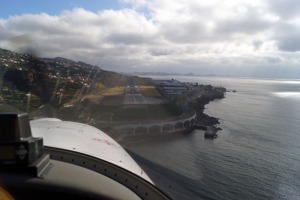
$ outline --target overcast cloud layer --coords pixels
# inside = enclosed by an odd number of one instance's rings
[[[32,15],[28,14],[13,16],[6,19],[0,19],[0,47],[18,51],[29,51],[44,57],[53,57],[60,56],[97,65],[104,69],[122,72],[144,71],[143,72],[155,71],[202,74],[235,75],[241,76],[290,77],[300,77],[300,5],[298,0],[250,0],[246,1],[234,0],[211,0],[207,1],[191,0],[122,0],[130,7],[122,10],[101,10],[97,13],[79,8],[65,11],[59,15],[53,16],[44,13]]]

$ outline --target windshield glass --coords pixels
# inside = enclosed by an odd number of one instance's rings
[[[0,112],[27,112],[31,120],[43,118],[53,118],[84,123],[98,128],[119,142],[146,172],[156,185],[174,199],[299,199],[300,193],[300,134],[300,81],[299,58],[300,44],[299,3],[295,0],[252,0],[247,1],[229,0],[225,1],[217,0],[204,1],[190,0],[75,0],[27,1],[15,0],[0,2]]]

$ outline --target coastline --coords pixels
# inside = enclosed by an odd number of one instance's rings
[[[176,130],[171,132],[167,132],[147,134],[143,134],[127,135],[124,137],[114,138],[124,146],[131,145],[132,145],[149,141],[158,140],[167,140],[174,137],[179,137],[189,133],[196,129],[196,124],[198,125],[202,125],[205,127],[216,127],[216,125],[220,124],[219,119],[208,115],[204,113],[205,107],[209,102],[219,99],[221,99],[225,98],[225,94],[226,90],[227,89],[223,88],[220,91],[219,89],[216,91],[214,90],[209,93],[205,95],[201,95],[193,101],[193,103],[189,102],[190,108],[192,108],[196,113],[196,120],[194,125],[183,130]],[[214,134],[216,134],[218,130],[221,130],[221,128],[216,128]]]
[[[198,98],[190,104],[191,108],[195,110],[197,116],[197,120],[196,123],[200,125],[209,126],[214,126],[218,124],[220,124],[219,119],[208,115],[204,113],[205,107],[208,104],[212,101],[225,98],[226,88],[221,87],[219,88],[215,88],[210,90],[209,93],[204,94],[200,94]]]
[[[174,122],[174,119],[167,119],[158,121],[154,121],[150,123],[134,122],[132,124],[118,125],[125,127],[112,126],[109,124],[104,126],[97,124],[91,124],[108,134],[118,142],[122,144],[135,143],[142,142],[146,140],[150,140],[158,138],[170,138],[176,135],[184,134],[188,134],[195,129],[200,129],[206,131],[207,127],[214,126],[216,127],[220,123],[218,118],[208,115],[204,113],[206,105],[215,100],[225,98],[226,89],[219,87],[213,87],[209,85],[201,86],[185,96],[187,97],[179,103],[182,107],[184,114],[181,118],[175,119],[178,120]],[[216,128],[216,132],[221,129],[220,128]],[[169,128],[161,127],[165,125]],[[186,122],[190,122],[187,125]],[[143,127],[141,132],[141,127]],[[173,124],[172,126],[169,124]],[[139,129],[139,131],[135,130]]]

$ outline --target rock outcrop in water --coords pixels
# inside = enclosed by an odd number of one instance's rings
[[[218,135],[216,134],[218,130],[219,129],[214,126],[209,126],[205,132],[204,136],[205,138],[214,139],[218,137]]]

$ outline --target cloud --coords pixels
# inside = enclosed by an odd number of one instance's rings
[[[0,19],[0,47],[20,51],[30,51],[37,52],[39,56],[50,57],[61,56],[76,60],[80,60],[97,65],[105,69],[119,71],[148,71],[151,66],[151,70],[166,71],[172,66],[173,71],[184,72],[188,69],[197,74],[213,72],[240,74],[256,71],[263,66],[269,69],[273,66],[284,65],[295,66],[300,63],[298,59],[300,48],[300,27],[298,9],[294,0],[290,1],[268,0],[253,0],[249,1],[231,0],[222,1],[218,0],[203,1],[191,0],[122,0],[128,5],[126,9],[114,10],[102,10],[98,12],[93,12],[80,8],[65,11],[56,16],[45,13],[17,15],[4,19]]]
[[[86,52],[91,51],[100,51],[108,50],[108,52],[113,48],[119,48],[119,44],[139,44],[151,40],[155,35],[155,28],[151,23],[147,21],[143,15],[131,10],[123,10],[119,11],[107,10],[99,13],[95,13],[82,9],[73,9],[75,10],[65,12],[58,16],[51,16],[46,14],[32,15],[25,15],[10,17],[2,25],[0,30],[4,33],[0,35],[0,40],[8,42],[15,43],[13,38],[19,38],[25,35],[31,38],[31,45],[35,46],[39,50],[43,50],[43,54],[52,54],[57,50],[60,52],[66,52],[74,50],[82,51]],[[8,41],[7,35],[11,36]],[[12,45],[14,48],[18,48],[16,46]]]
[[[273,12],[274,14],[279,16],[284,19],[289,19],[294,17],[299,16],[300,12],[299,1],[297,0],[266,0],[267,4],[270,8],[270,12]]]
[[[281,50],[291,52],[295,52],[300,51],[300,35],[294,33],[290,35],[285,35],[285,37],[280,39],[279,43],[278,41],[278,46]]]
[[[277,46],[280,51],[287,52],[296,52],[300,51],[300,43],[299,45],[300,39],[300,24],[297,23],[299,22],[287,21],[281,21],[274,26],[273,27],[273,34],[272,38],[276,41]]]

